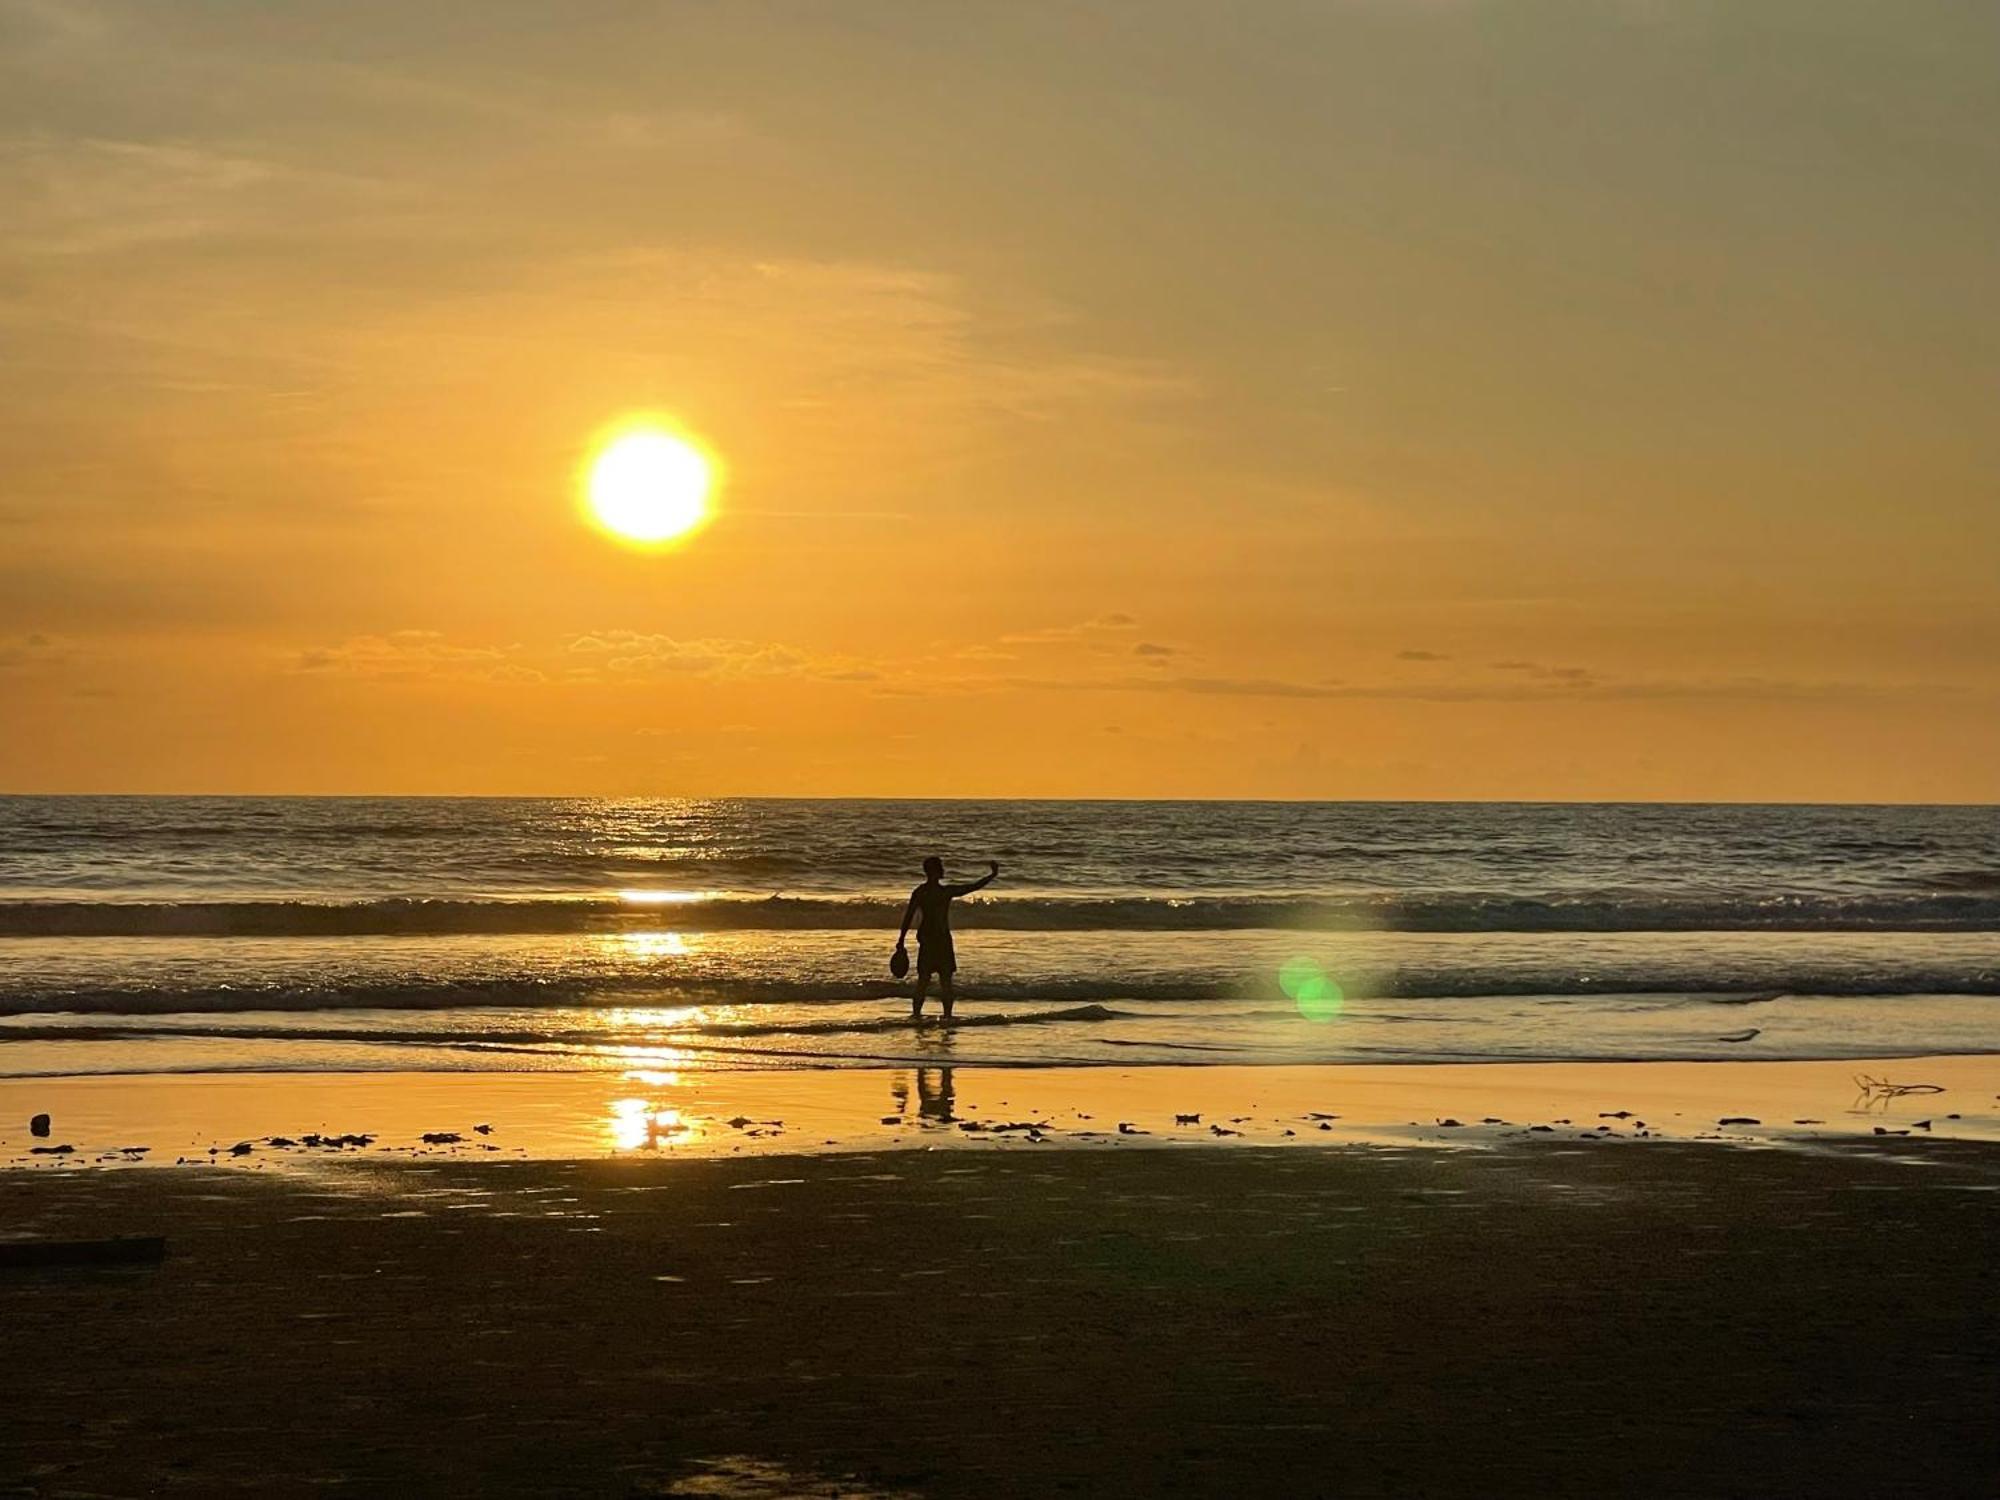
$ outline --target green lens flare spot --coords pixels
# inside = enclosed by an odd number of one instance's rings
[[[1307,1020],[1321,1022],[1332,1021],[1340,1015],[1344,1006],[1344,995],[1339,986],[1329,979],[1322,977],[1306,984],[1294,998],[1299,1013]]]
[[[1303,956],[1293,958],[1280,968],[1279,987],[1294,1003],[1303,1019],[1319,1022],[1331,1021],[1340,1015],[1344,1006],[1344,991],[1312,960]]]
[[[1302,988],[1325,977],[1319,965],[1309,958],[1298,956],[1289,960],[1281,967],[1278,977],[1279,986],[1286,995],[1296,1001]]]

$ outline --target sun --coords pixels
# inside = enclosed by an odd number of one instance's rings
[[[642,546],[658,546],[685,538],[709,519],[717,465],[697,443],[661,424],[639,421],[620,425],[600,441],[587,465],[583,488],[587,511],[594,524],[622,541]]]

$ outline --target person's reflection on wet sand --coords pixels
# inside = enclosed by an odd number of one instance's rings
[[[916,1071],[917,1112],[920,1121],[938,1124],[955,1124],[955,1090],[952,1067],[948,1066],[921,1066]],[[885,1117],[885,1122],[908,1115],[911,1092],[910,1074],[899,1070],[891,1076],[892,1117]]]
[[[949,1125],[955,1120],[954,1110],[955,1098],[952,1066],[918,1068],[917,1083],[920,1115],[923,1119]]]

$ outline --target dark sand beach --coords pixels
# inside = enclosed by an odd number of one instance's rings
[[[1547,1136],[1464,1150],[1399,1147],[851,1152],[591,1161],[345,1158],[294,1171],[11,1171],[0,1175],[0,1215],[13,1235],[166,1234],[170,1255],[151,1268],[0,1270],[10,1389],[0,1436],[0,1493],[29,1495],[250,1494],[1191,1494],[1988,1495],[2000,1466],[2000,1147],[1962,1139],[1856,1139],[1801,1150]]]

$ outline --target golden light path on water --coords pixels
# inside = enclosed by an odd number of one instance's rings
[[[630,957],[644,959],[659,959],[685,957],[693,951],[692,947],[682,935],[676,932],[661,932],[647,931],[615,934],[615,943]]]
[[[664,1144],[692,1143],[707,1134],[702,1124],[685,1119],[679,1109],[636,1094],[609,1101],[603,1132],[613,1151],[657,1150]],[[626,1043],[604,1047],[601,1055],[610,1065],[624,1065],[623,1079],[653,1089],[680,1088],[683,1068],[699,1065],[689,1050],[675,1046]],[[710,1007],[690,1005],[674,1007],[618,1007],[603,1011],[602,1020],[608,1033],[626,1035],[636,1032],[670,1032],[675,1028],[701,1024],[711,1016]],[[631,956],[644,959],[667,959],[685,956],[692,950],[681,934],[669,930],[615,934],[614,941]],[[695,898],[679,892],[621,892],[621,899],[642,904],[660,904]]]

